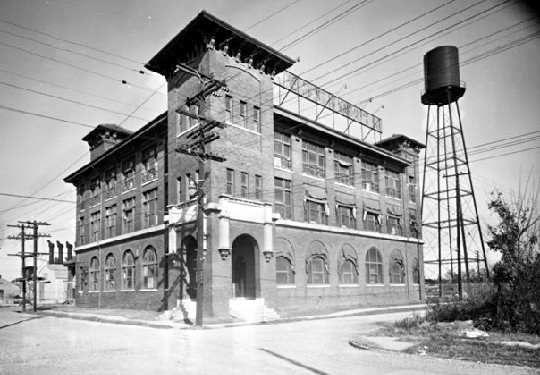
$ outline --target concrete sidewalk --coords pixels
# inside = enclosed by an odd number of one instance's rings
[[[189,329],[200,328],[186,322],[168,319],[163,313],[152,311],[117,309],[79,308],[68,305],[42,307],[36,312],[28,311],[29,313],[47,316],[87,320],[107,323],[127,325],[135,325],[155,328],[176,329]],[[360,308],[345,310],[338,310],[290,312],[284,315],[279,319],[267,322],[243,322],[215,323],[210,320],[202,327],[207,329],[228,327],[257,324],[276,324],[306,320],[327,319],[350,316],[359,316],[411,311],[419,311],[425,309],[425,303],[417,304]]]

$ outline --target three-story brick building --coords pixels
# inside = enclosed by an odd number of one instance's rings
[[[423,298],[422,242],[419,238],[418,152],[424,145],[399,134],[375,143],[370,143],[294,112],[276,102],[274,76],[290,68],[293,60],[209,14],[203,11],[147,63],[147,68],[163,75],[168,83],[168,110],[135,133],[107,124],[100,125],[84,138],[91,147],[91,162],[65,179],[78,188],[77,219],[77,305],[139,308],[163,310],[178,306],[189,311],[196,296],[195,284],[197,249],[197,181],[204,179],[206,188],[204,262],[203,315],[217,319],[242,316],[254,304],[263,315],[289,310],[399,303]],[[217,120],[224,125],[219,138],[207,146],[207,151],[225,156],[225,162],[209,160],[205,163],[205,176],[198,176],[198,159],[175,151],[176,147],[186,143],[191,131],[204,123],[203,119]],[[223,81],[227,87],[195,104],[188,100],[201,90],[201,77]],[[179,63],[191,67],[198,75],[177,67]]]

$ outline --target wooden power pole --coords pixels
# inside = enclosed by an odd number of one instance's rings
[[[204,208],[206,204],[205,181],[206,176],[205,165],[208,160],[213,160],[221,162],[227,160],[223,157],[206,151],[206,145],[215,140],[219,139],[220,135],[212,130],[217,127],[223,129],[226,125],[221,122],[206,118],[198,113],[196,114],[185,111],[180,108],[177,112],[188,117],[197,119],[199,124],[196,128],[186,134],[187,140],[185,144],[177,146],[176,152],[194,156],[198,159],[197,203],[198,201],[197,222],[197,254],[196,277],[197,292],[196,299],[196,326],[202,326],[203,322],[203,289],[204,275],[203,271],[204,263],[204,249],[206,241],[206,234],[204,231]],[[201,108],[204,107],[206,97],[219,90],[225,87],[225,83],[204,75],[196,70],[184,64],[179,64],[178,68],[183,71],[198,77],[200,84],[200,89],[198,93],[193,96],[187,98],[186,105],[190,106],[196,104]]]
[[[21,253],[8,255],[21,257],[22,263],[23,302],[23,311],[26,311],[26,284],[27,280],[25,260],[26,257],[33,257],[33,273],[32,277],[33,287],[33,311],[37,311],[37,302],[38,272],[37,261],[38,255],[45,255],[49,253],[39,253],[38,248],[38,239],[41,237],[49,237],[51,235],[39,233],[39,225],[51,225],[45,222],[29,221],[19,221],[19,225],[7,225],[13,227],[18,227],[22,232],[17,236],[10,236],[9,239],[21,239],[22,242],[21,247]],[[33,239],[33,253],[25,253],[24,246],[24,241],[27,239]],[[24,230],[27,228],[32,230],[32,234],[26,234]]]

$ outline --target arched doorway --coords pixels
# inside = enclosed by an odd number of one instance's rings
[[[233,297],[237,298],[256,299],[256,277],[255,256],[257,248],[257,243],[250,235],[241,235],[234,240],[232,244],[232,271]]]
[[[185,284],[185,292],[191,300],[196,300],[197,292],[196,276],[197,258],[197,241],[191,236],[186,236],[183,241],[184,246],[183,263],[183,270],[184,274],[183,276],[183,280]]]

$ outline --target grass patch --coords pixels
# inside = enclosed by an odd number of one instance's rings
[[[417,354],[424,349],[428,355],[444,358],[468,360],[477,362],[540,368],[540,350],[501,344],[501,342],[527,342],[533,344],[540,344],[540,336],[531,334],[490,331],[489,336],[473,339],[464,338],[462,331],[473,329],[473,323],[460,321],[450,322],[428,322],[426,318],[415,313],[409,317],[384,326],[379,330],[373,333],[372,336],[386,336],[399,337],[401,341],[416,342],[414,346],[403,352]]]

